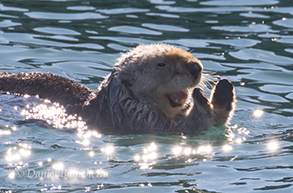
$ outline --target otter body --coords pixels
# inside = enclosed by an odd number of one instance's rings
[[[118,60],[111,74],[107,76],[95,92],[78,83],[57,75],[46,73],[31,73],[9,74],[4,72],[0,73],[0,90],[12,93],[35,95],[57,102],[65,107],[68,114],[76,114],[82,117],[86,121],[88,125],[96,128],[100,131],[106,133],[176,133],[181,133],[195,135],[212,126],[225,126],[231,117],[234,107],[235,100],[234,87],[228,80],[222,79],[218,82],[212,91],[210,101],[204,94],[201,89],[197,87],[201,80],[202,72],[203,68],[201,62],[183,49],[164,44],[154,44],[150,45],[141,45],[122,55]],[[189,99],[193,97],[193,102]]]

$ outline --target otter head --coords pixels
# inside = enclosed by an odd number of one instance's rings
[[[192,56],[190,53],[180,48],[164,44],[152,44],[150,45],[141,45],[126,53],[121,56],[115,66],[118,80],[128,88],[133,98],[142,103],[152,105],[167,116],[172,117],[182,110],[184,108],[190,97],[190,91],[197,86],[201,79],[202,71],[202,65],[200,61]]]

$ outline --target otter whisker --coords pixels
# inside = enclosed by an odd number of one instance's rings
[[[206,88],[210,90],[211,89],[212,89],[215,84],[215,77],[210,74],[202,74],[202,78],[200,83],[199,83],[198,87],[202,89]]]

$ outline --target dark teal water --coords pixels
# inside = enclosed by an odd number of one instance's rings
[[[100,82],[111,70],[120,52],[130,49],[139,44],[164,42],[179,46],[189,51],[204,63],[204,72],[219,75],[220,78],[227,78],[235,84],[237,98],[237,108],[229,128],[213,128],[203,136],[193,137],[144,135],[105,135],[90,131],[82,131],[85,127],[82,122],[71,119],[59,108],[34,97],[18,97],[11,95],[0,95],[0,192],[86,192],[90,191],[115,192],[232,192],[293,192],[293,75],[293,0],[202,0],[166,1],[162,0],[124,1],[113,0],[103,1],[22,1],[0,0],[0,70],[13,73],[34,71],[55,73],[79,82],[95,90]],[[33,116],[26,111],[37,107],[39,113]]]

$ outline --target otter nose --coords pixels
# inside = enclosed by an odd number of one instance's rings
[[[202,70],[202,66],[200,64],[196,63],[192,63],[190,64],[189,65],[189,71],[190,73],[194,78],[196,80],[200,77]]]

